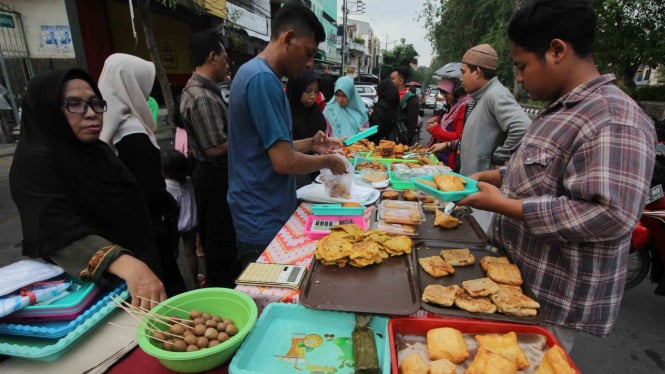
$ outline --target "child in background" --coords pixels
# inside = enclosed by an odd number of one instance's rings
[[[175,150],[168,150],[163,153],[162,158],[162,172],[165,179],[167,191],[172,195],[177,202],[179,207],[179,212],[178,227],[179,235],[183,242],[183,249],[189,271],[194,285],[202,286],[204,280],[202,275],[198,274],[197,247],[197,211],[193,186],[191,180],[187,175],[187,159],[183,154]]]

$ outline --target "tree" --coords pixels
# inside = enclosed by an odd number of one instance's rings
[[[665,7],[665,0],[593,0],[593,6],[597,16],[596,41],[594,57],[601,73],[614,73],[630,95],[634,93],[635,85],[633,78],[640,65],[648,65],[653,68],[662,67],[665,54]],[[446,63],[460,60],[464,52],[471,46],[482,43],[489,43],[494,47],[499,56],[498,76],[505,85],[513,81],[514,76],[509,41],[507,37],[507,27],[514,12],[525,0],[426,0],[420,15],[428,31],[428,37],[436,53],[432,67],[436,69]]]
[[[156,75],[163,95],[167,112],[167,125],[175,131],[174,113],[174,100],[165,70],[161,62],[159,51],[154,34],[149,11],[150,10],[151,0],[137,0],[137,6],[139,11],[146,40],[146,45],[153,63],[154,63],[156,71]],[[180,3],[186,3],[190,7],[198,5],[200,8],[200,0],[158,0],[161,4],[173,9]]]
[[[403,38],[399,41],[402,43],[395,46],[391,51],[383,50],[383,63],[381,69],[381,79],[388,77],[393,70],[398,67],[408,67],[410,70],[412,65],[417,65],[417,61],[418,53],[412,44],[406,44],[406,39]]]
[[[604,73],[613,72],[630,95],[634,94],[635,87],[634,76],[640,66],[644,64],[656,68],[659,64],[663,64],[665,53],[665,18],[661,15],[665,14],[665,0],[594,0],[593,4],[597,15],[597,25],[596,44],[594,57],[600,71]]]
[[[433,60],[432,67],[435,70],[449,62],[460,61],[467,49],[477,44],[488,43],[496,50],[499,57],[499,64],[496,72],[501,81],[507,84],[514,81],[514,75],[509,42],[507,34],[507,27],[511,16],[523,0],[426,0],[419,18],[424,21],[428,37],[437,55]]]

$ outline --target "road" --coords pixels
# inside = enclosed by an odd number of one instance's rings
[[[665,373],[665,297],[654,295],[655,286],[646,280],[635,288],[625,293],[619,318],[611,335],[605,339],[583,334],[579,335],[571,355],[573,360],[583,373],[623,374],[628,373]],[[20,252],[21,231],[20,222],[16,208],[10,198],[8,182],[8,173],[12,158],[6,150],[7,145],[0,145],[0,267],[22,259]],[[160,141],[163,148],[169,147],[168,141]],[[432,114],[427,110],[426,117]],[[428,138],[425,133],[421,138]]]

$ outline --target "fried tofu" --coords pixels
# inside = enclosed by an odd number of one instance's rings
[[[515,362],[503,356],[484,349],[479,349],[472,362],[466,370],[464,374],[513,374],[517,373],[517,368]]]
[[[428,374],[428,366],[419,353],[414,352],[403,359],[398,368],[399,374]]]
[[[423,270],[432,276],[437,278],[449,275],[454,273],[455,269],[442,258],[439,256],[431,256],[429,257],[419,258],[418,261]]]
[[[473,297],[488,296],[493,294],[499,291],[499,286],[493,281],[490,278],[484,277],[480,278],[462,281],[462,287],[469,295]]]
[[[440,254],[447,262],[453,266],[467,266],[475,264],[475,259],[474,255],[470,252],[469,248],[462,248],[460,249],[447,249],[441,250]]]
[[[434,182],[437,186],[440,191],[445,192],[463,191],[465,188],[464,184],[467,182],[464,179],[452,174],[440,174],[433,177]]]
[[[478,344],[479,350],[485,350],[502,355],[515,363],[517,369],[522,370],[530,367],[530,363],[525,353],[518,343],[517,334],[513,331],[503,334],[492,334],[476,335],[475,338]]]
[[[523,282],[519,268],[514,264],[501,264],[493,263],[487,265],[487,276],[497,283],[499,283],[517,286],[521,286]]]
[[[426,286],[423,292],[422,301],[443,306],[451,306],[455,303],[456,294],[462,289],[456,285],[446,286],[434,284],[429,284],[431,285]]]
[[[457,329],[446,327],[442,327],[429,330],[426,337],[429,360],[438,360],[443,358],[447,359],[456,364],[462,363],[469,357],[469,353],[466,342],[461,332]]]
[[[563,350],[560,346],[554,345],[547,350],[542,360],[534,373],[537,374],[572,374],[576,373],[569,363]]]
[[[429,374],[456,374],[456,365],[448,359],[443,358],[438,360],[430,361]]]

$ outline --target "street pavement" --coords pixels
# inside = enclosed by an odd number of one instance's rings
[[[665,373],[665,297],[653,294],[655,287],[647,278],[641,284],[625,293],[619,317],[611,334],[604,339],[585,334],[580,334],[571,353],[572,359],[583,373],[623,374],[630,373]],[[9,193],[8,174],[14,147],[13,145],[0,144],[0,266],[4,266],[22,259],[20,242],[22,236],[18,214]],[[162,148],[172,147],[169,131],[162,131],[158,137]],[[422,141],[426,142],[427,134],[423,134]],[[427,110],[426,117],[432,114]]]

